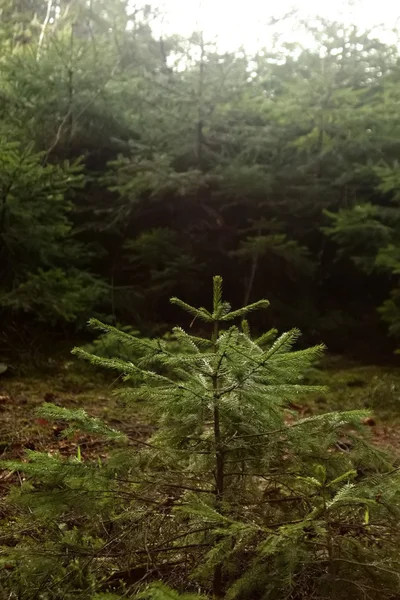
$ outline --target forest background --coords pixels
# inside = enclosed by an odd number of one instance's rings
[[[19,0],[2,0],[0,7],[0,358],[6,363],[21,360],[22,354],[72,346],[83,334],[89,316],[134,329],[146,336],[164,333],[179,317],[165,300],[176,295],[198,305],[205,304],[211,276],[218,273],[224,277],[226,293],[236,307],[266,296],[272,309],[255,323],[255,327],[302,328],[307,342],[325,342],[332,351],[376,360],[393,354],[400,331],[400,197],[399,44],[375,32],[321,18],[303,21],[294,12],[268,24],[264,46],[251,53],[243,47],[227,52],[200,30],[189,36],[158,34],[159,11],[149,5],[135,7],[119,0]],[[288,41],[284,21],[295,20],[302,42]]]

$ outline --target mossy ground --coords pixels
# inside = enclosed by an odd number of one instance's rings
[[[36,411],[45,401],[69,408],[83,408],[89,415],[97,417],[108,423],[114,428],[134,433],[135,437],[142,435],[148,437],[150,430],[145,407],[141,405],[130,410],[120,402],[114,393],[118,387],[119,380],[89,368],[83,368],[72,363],[64,363],[55,369],[35,375],[17,376],[9,373],[0,380],[0,459],[23,458],[27,449],[52,453],[57,452],[65,456],[77,455],[78,449],[84,458],[106,458],[108,451],[107,444],[88,435],[76,436],[72,439],[64,438],[59,424],[47,422],[37,416]],[[1,485],[7,482],[16,481],[16,475],[0,471],[0,498],[7,492],[8,485]]]
[[[392,365],[364,365],[339,356],[328,356],[321,363],[318,368],[313,369],[309,375],[309,383],[327,386],[327,393],[305,401],[305,410],[312,413],[341,410],[368,409],[371,413],[371,419],[366,420],[366,426],[370,427],[373,441],[381,447],[400,455],[400,368]]]
[[[35,411],[44,402],[53,402],[62,406],[83,408],[91,415],[99,417],[115,428],[146,437],[151,431],[146,407],[140,404],[129,410],[119,402],[114,392],[119,388],[120,381],[94,369],[74,363],[64,363],[49,372],[20,377],[15,374],[3,375],[0,381],[0,458],[22,458],[26,449],[73,455],[80,449],[83,457],[106,457],[108,449],[104,443],[86,436],[66,440],[55,424],[38,421]],[[374,443],[400,454],[400,369],[392,366],[364,365],[346,360],[342,357],[329,356],[317,367],[308,373],[308,383],[328,386],[327,394],[302,399],[292,408],[301,415],[306,415],[329,411],[365,408],[371,410],[372,417],[365,426],[370,428]],[[16,479],[3,472],[0,476],[0,485]],[[2,485],[4,494],[9,486]]]
[[[23,459],[26,449],[57,453],[66,456],[77,456],[78,452],[84,461],[97,460],[106,460],[110,449],[109,445],[87,435],[65,439],[56,424],[43,422],[36,417],[35,410],[44,402],[49,401],[66,407],[83,408],[91,415],[99,417],[116,429],[120,429],[133,437],[146,439],[152,431],[148,407],[142,402],[129,409],[120,402],[114,392],[120,387],[120,380],[90,367],[73,362],[63,363],[48,372],[22,376],[7,372],[0,381],[0,459]],[[319,367],[311,370],[307,376],[307,383],[328,386],[327,394],[304,398],[290,408],[301,416],[336,410],[367,408],[372,411],[372,419],[365,423],[365,427],[370,434],[373,442],[400,457],[400,370],[391,366],[365,365],[349,361],[341,357],[327,356]],[[3,547],[15,545],[16,537],[26,535],[25,521],[21,521],[17,507],[5,500],[11,486],[23,485],[23,477],[18,473],[0,469],[0,536]]]

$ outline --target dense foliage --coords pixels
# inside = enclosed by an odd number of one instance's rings
[[[271,319],[281,327],[302,326],[311,340],[326,339],[331,348],[350,350],[374,338],[376,350],[384,336],[383,318],[391,334],[399,336],[399,164],[399,56],[397,47],[387,45],[368,32],[321,20],[304,25],[312,39],[308,48],[268,34],[271,44],[254,55],[222,52],[199,32],[186,39],[176,35],[159,39],[151,32],[155,14],[150,6],[134,9],[120,0],[1,1],[0,46],[0,300],[4,340],[8,328],[34,327],[40,319],[58,326],[72,321],[74,329],[89,312],[135,327],[147,335],[175,318],[175,313],[165,309],[164,300],[169,294],[182,294],[196,301],[205,297],[205,282],[216,270],[222,273],[232,297],[240,306],[265,293],[272,299]],[[258,327],[269,326],[268,317],[260,317]]]
[[[210,335],[201,338],[176,327],[173,333],[180,346],[178,352],[161,340],[144,340],[94,320],[91,324],[137,357],[134,362],[115,356],[106,359],[77,349],[76,353],[97,367],[111,368],[126,380],[119,397],[126,405],[124,433],[118,433],[79,409],[67,409],[51,404],[43,405],[40,416],[67,424],[65,436],[80,431],[107,438],[117,445],[112,457],[88,461],[80,450],[72,460],[53,454],[29,451],[25,461],[9,461],[2,465],[24,475],[10,500],[19,508],[18,519],[8,527],[2,563],[8,566],[1,580],[4,596],[27,600],[146,598],[156,600],[178,599],[182,597],[164,585],[189,593],[183,598],[224,598],[228,600],[341,599],[391,599],[399,596],[399,469],[357,434],[364,411],[338,412],[298,419],[290,409],[291,402],[308,393],[323,393],[323,389],[305,384],[304,376],[323,350],[320,346],[293,351],[299,332],[296,328],[278,337],[274,329],[253,340],[245,315],[269,306],[264,300],[234,311],[222,297],[222,279],[215,276],[212,309],[196,308],[174,297],[172,302],[203,323]],[[145,403],[155,431],[147,441],[134,433],[135,403]],[[232,322],[242,319],[240,328]]]
[[[362,410],[332,412],[300,418],[292,408],[311,393],[323,397],[324,389],[308,384],[312,366],[322,352],[321,338],[335,351],[391,353],[400,339],[400,123],[400,47],[386,43],[372,33],[322,19],[296,24],[308,32],[309,46],[288,43],[270,27],[267,46],[250,55],[245,49],[225,53],[199,30],[189,37],[156,35],[157,10],[125,0],[0,0],[0,372],[9,375],[8,365],[31,365],[44,345],[56,356],[55,342],[81,336],[88,316],[100,337],[74,352],[94,365],[93,376],[107,368],[116,372],[124,418],[119,432],[81,409],[46,403],[39,412],[39,422],[55,421],[54,436],[87,435],[95,449],[89,457],[77,442],[74,458],[30,448],[25,458],[2,461],[2,467],[20,483],[1,504],[0,600],[113,600],[124,598],[155,600],[260,600],[387,599],[400,597],[399,540],[399,466],[367,442]],[[220,271],[236,311],[222,297],[222,277],[213,277],[212,309],[196,308],[207,304],[208,280]],[[187,312],[182,326],[165,333],[178,319],[178,307]],[[300,335],[295,325],[306,331],[306,345],[293,349]],[[140,433],[137,418],[146,419],[146,434]],[[279,336],[272,325],[288,330]],[[374,403],[386,401],[376,392]]]

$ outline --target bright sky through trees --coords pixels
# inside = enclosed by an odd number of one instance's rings
[[[266,45],[266,26],[271,17],[279,17],[287,13],[295,6],[299,9],[297,20],[318,15],[327,18],[357,24],[361,29],[383,25],[386,31],[380,35],[387,41],[396,41],[389,31],[400,24],[400,10],[397,2],[390,0],[381,0],[377,3],[373,0],[334,1],[320,0],[281,0],[277,3],[265,0],[188,0],[161,0],[157,3],[166,15],[161,26],[162,30],[188,34],[195,29],[202,29],[209,39],[217,36],[221,47],[229,50],[243,45],[250,51]],[[299,30],[298,23],[293,18],[285,21],[284,29],[285,35],[291,41],[307,41]]]

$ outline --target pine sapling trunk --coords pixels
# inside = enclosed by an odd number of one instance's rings
[[[213,386],[213,401],[214,405],[213,412],[214,429],[215,461],[216,467],[215,476],[216,484],[215,486],[216,510],[221,513],[223,500],[224,488],[224,455],[221,437],[219,399],[219,372],[221,361],[218,361],[215,366],[215,370],[212,378]],[[213,593],[215,597],[219,598],[223,596],[222,587],[222,564],[220,563],[214,567],[213,588]],[[217,341],[219,332],[218,321],[214,323],[213,339],[214,347],[214,352],[217,353]]]
[[[214,407],[214,434],[216,454],[216,501],[217,507],[220,512],[221,509],[224,489],[224,459],[221,441],[220,423],[220,419],[219,408],[215,402]]]

